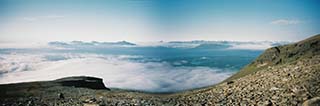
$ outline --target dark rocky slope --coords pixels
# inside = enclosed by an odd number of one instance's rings
[[[63,86],[80,87],[85,88],[96,89],[100,89],[111,90],[108,88],[106,88],[104,84],[102,79],[101,78],[89,77],[84,76],[81,76],[77,77],[69,77],[58,79],[52,82],[55,82],[62,85]]]
[[[34,82],[20,83],[12,84],[0,85],[0,105],[28,105],[26,104],[35,105],[34,102],[41,98],[49,98],[52,96],[53,98],[58,97],[57,99],[64,99],[65,97],[63,92],[67,92],[69,90],[83,89],[102,90],[107,90],[105,91],[111,90],[108,88],[104,86],[103,80],[99,78],[82,76],[77,76],[79,77],[68,77],[59,79],[52,81],[44,81]],[[52,104],[54,102],[49,100],[48,100],[46,104]],[[45,105],[39,101],[38,101],[37,105]],[[48,93],[53,91],[53,94]]]
[[[221,106],[248,105],[310,105],[314,104],[319,105],[320,101],[320,35],[315,36],[310,38],[293,44],[275,47],[268,49],[254,61],[239,72],[225,81],[217,85],[209,87],[172,94],[153,94],[121,90],[96,90],[85,88],[78,88],[67,86],[56,85],[52,86],[38,86],[41,82],[7,85],[1,85],[0,99],[1,105],[17,105],[21,104],[26,105],[66,105],[64,106],[75,105],[95,106],[104,105],[117,105],[121,106],[126,105],[173,105],[200,105],[204,106],[209,105]],[[52,82],[46,82],[46,84],[50,84]],[[62,93],[64,97],[60,97]]]

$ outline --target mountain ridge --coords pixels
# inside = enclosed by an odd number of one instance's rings
[[[311,37],[301,41],[287,45],[278,46],[266,49],[257,59],[256,58],[253,62],[246,66],[237,73],[226,80],[227,81],[233,80],[255,72],[260,69],[265,68],[271,65],[276,65],[290,62],[295,61],[301,58],[309,58],[315,55],[319,55],[320,53],[320,34],[318,34]]]

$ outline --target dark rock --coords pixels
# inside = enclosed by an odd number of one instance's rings
[[[227,84],[231,84],[235,82],[233,81],[228,81]]]
[[[307,100],[303,103],[303,106],[320,106],[320,97],[314,97],[314,98]]]
[[[60,100],[61,99],[65,99],[64,95],[62,94],[64,93],[60,93],[58,95]]]
[[[263,105],[266,106],[272,106],[272,102],[270,100],[266,100],[268,101],[265,101]]]
[[[55,82],[59,83],[63,86],[67,86],[78,87],[94,89],[101,89],[110,90],[109,88],[105,87],[105,86],[102,79],[100,78],[91,77],[81,76],[78,76],[74,77],[68,77],[55,80]]]

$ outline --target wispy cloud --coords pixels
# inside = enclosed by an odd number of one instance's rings
[[[23,17],[22,20],[29,21],[35,21],[39,19],[35,17],[34,17]]]
[[[284,19],[277,19],[279,20],[275,20],[271,22],[270,23],[270,24],[279,25],[294,25],[304,23],[300,20],[296,20]]]
[[[61,15],[47,15],[43,16],[39,16],[27,17],[23,17],[22,20],[27,21],[31,21],[46,20],[55,20],[65,18],[65,16]]]
[[[58,15],[46,15],[48,16],[43,16],[43,18],[54,19],[66,18],[64,17],[66,16]]]

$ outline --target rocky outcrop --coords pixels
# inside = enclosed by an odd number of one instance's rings
[[[102,79],[100,78],[91,77],[81,76],[76,76],[72,77],[68,77],[55,80],[54,82],[61,84],[63,86],[80,87],[84,88],[97,89],[103,89],[110,90],[109,88],[105,87],[105,86]]]
[[[0,85],[0,105],[5,106],[51,106],[55,105],[59,106],[62,105],[66,106],[75,105],[83,105],[82,101],[78,100],[81,96],[91,94],[95,91],[110,91],[110,89],[105,86],[102,79],[100,78],[84,76],[75,76],[69,77],[59,79],[52,81],[48,81],[30,82],[10,84]]]

